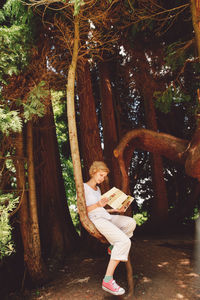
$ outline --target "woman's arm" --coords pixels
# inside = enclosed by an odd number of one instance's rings
[[[107,209],[106,208],[107,212],[112,213],[124,213],[125,212],[125,208],[123,207],[120,209]]]
[[[88,213],[95,209],[99,207],[103,207],[108,203],[108,199],[106,198],[102,198],[104,199],[101,199],[96,203],[89,206],[87,206],[87,211]]]

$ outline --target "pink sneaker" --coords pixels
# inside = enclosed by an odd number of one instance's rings
[[[117,284],[114,279],[112,279],[108,282],[105,282],[103,279],[102,285],[102,289],[114,295],[123,295],[125,292],[125,290],[118,285]]]

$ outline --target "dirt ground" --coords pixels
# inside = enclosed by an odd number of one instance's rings
[[[132,245],[133,258],[132,258],[135,288],[133,300],[195,300],[200,299],[200,242],[196,239],[186,236],[179,238],[175,237],[167,238],[136,238]],[[101,283],[109,257],[106,252],[104,257],[86,257],[80,256],[72,257],[66,262],[64,267],[57,272],[54,280],[39,289],[25,292],[16,298],[16,295],[10,294],[7,299],[12,300],[16,299],[25,300],[83,300],[103,300],[126,299],[128,291],[126,276],[126,268],[124,263],[120,264],[115,274],[115,279],[122,287],[126,288],[127,292],[124,296],[113,296],[109,294],[101,289]]]

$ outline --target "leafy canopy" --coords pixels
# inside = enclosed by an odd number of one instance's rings
[[[20,132],[22,128],[22,121],[20,117],[18,112],[16,111],[10,111],[0,107],[0,131],[4,133],[5,135],[9,135],[10,132]]]
[[[32,44],[32,39],[31,24],[32,14],[30,10],[20,1],[16,0],[8,0],[0,11],[0,82],[7,84],[8,76],[12,76],[14,74],[19,74],[24,68],[28,64],[29,52],[30,48]]]

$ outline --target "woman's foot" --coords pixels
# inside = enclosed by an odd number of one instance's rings
[[[118,285],[115,281],[116,280],[112,279],[108,282],[105,282],[103,279],[102,285],[102,289],[114,295],[123,295],[125,292],[125,290]]]

